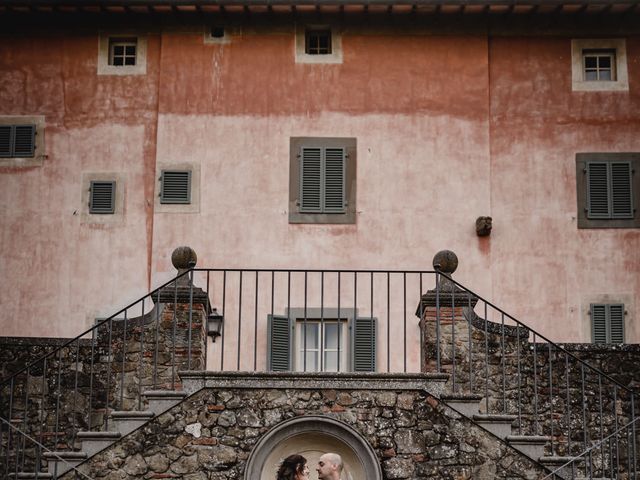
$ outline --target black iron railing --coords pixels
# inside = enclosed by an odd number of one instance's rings
[[[581,475],[603,476],[613,471],[618,475],[637,474],[635,397],[630,389],[535,331],[443,273],[428,271],[354,270],[224,269],[191,269],[30,364],[0,383],[0,415],[5,421],[0,429],[0,476],[26,471],[43,471],[42,450],[66,451],[79,449],[78,431],[111,431],[113,411],[145,410],[147,390],[180,390],[180,370],[249,371],[289,370],[322,371],[436,372],[449,374],[448,393],[478,396],[483,413],[513,415],[514,434],[548,436],[547,455],[577,457],[630,424],[627,436],[616,436],[617,455],[601,455],[596,463],[576,460],[572,468]],[[218,336],[208,339],[206,324],[214,311],[221,315],[224,323]]]

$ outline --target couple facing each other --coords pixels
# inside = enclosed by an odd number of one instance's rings
[[[277,474],[276,480],[309,480],[309,469],[306,458],[298,454],[294,454],[287,457],[283,460]],[[318,475],[318,480],[339,480],[343,467],[342,457],[335,453],[326,453],[319,458],[316,470]]]

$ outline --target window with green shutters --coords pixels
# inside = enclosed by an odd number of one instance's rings
[[[356,138],[310,137],[291,137],[290,142],[290,176],[289,219],[290,223],[331,223],[342,224],[355,223],[356,215]]]
[[[593,343],[603,344],[616,343],[624,343],[624,321],[625,311],[624,304],[597,304],[595,303],[590,305],[590,310],[592,329],[592,339]]]
[[[576,165],[578,204],[578,228],[627,228],[640,227],[640,218],[638,214],[640,191],[640,177],[637,172],[640,161],[640,153],[586,153],[576,155]]]
[[[35,139],[36,135],[36,125],[30,124],[28,125],[0,125],[0,157],[5,158],[28,158],[33,157],[35,153],[36,143]]]
[[[270,371],[303,371],[314,372],[318,371],[331,372],[344,371],[371,372],[375,371],[376,361],[376,318],[358,318],[353,319],[317,318],[313,317],[303,318],[273,315],[268,318],[268,366]]]

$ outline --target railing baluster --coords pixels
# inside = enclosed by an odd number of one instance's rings
[[[373,271],[370,274],[370,319],[372,326],[373,330],[373,308],[374,288],[374,284]],[[376,346],[374,342],[371,342],[370,351],[372,361],[375,357],[376,358],[375,354],[375,350]],[[373,372],[377,370],[375,364],[372,364]]]
[[[507,414],[506,389],[506,373],[505,358],[506,354],[505,347],[505,324],[504,313],[501,313],[501,359],[502,381],[502,410],[503,414]]]
[[[425,333],[426,323],[424,317],[424,307],[422,299],[423,289],[423,278],[422,271],[419,275],[419,291],[418,293],[420,317],[419,324],[421,326],[420,331],[420,361],[425,363],[420,365],[420,372],[426,372],[425,345]],[[387,354],[389,357],[389,337],[390,333],[389,322],[389,317],[387,319]],[[387,306],[388,304],[387,312],[389,316],[389,273],[387,271]],[[388,365],[387,371],[389,371],[389,360]]]
[[[488,309],[486,301],[484,304],[484,323],[485,357],[485,393],[486,413],[490,413],[489,396],[489,351],[488,328]]]
[[[391,372],[391,278],[390,280],[391,274],[387,271],[387,373]],[[420,346],[424,346],[424,341],[422,341]],[[421,294],[422,292],[422,288],[420,288]],[[422,302],[419,303],[422,305]]]
[[[467,322],[468,336],[468,353],[469,375],[469,380],[468,393],[471,394],[475,391],[473,383],[473,357],[472,334],[472,329],[471,322],[469,319]],[[472,311],[471,293],[467,292],[468,307],[470,312]],[[436,280],[438,276],[436,273]]]
[[[320,331],[324,333],[324,270],[321,274],[321,282],[320,303]],[[324,354],[320,354],[320,371],[324,371],[325,367],[324,362]],[[340,332],[339,327],[340,323],[340,319],[337,319],[337,324],[336,326],[339,336]],[[340,356],[340,353],[338,349],[337,355]]]
[[[145,298],[143,298],[141,304],[140,331],[140,346],[139,359],[138,374],[140,381],[140,387],[138,391],[138,410],[141,412],[142,408],[143,378],[144,378],[143,362],[144,354],[144,341],[145,319],[144,320],[145,312]]]
[[[305,270],[304,275],[304,307],[303,330],[303,371],[306,372],[307,370],[307,352],[308,354],[307,345],[307,292],[308,282],[307,273]],[[319,342],[318,348],[320,352],[322,349],[322,331],[316,340]]]
[[[604,425],[603,410],[602,387],[602,379],[600,375],[598,375],[598,396],[599,412],[600,436],[601,446],[600,450],[603,463],[605,458],[604,445]]]
[[[47,390],[47,360],[46,357],[43,363],[42,380],[42,401],[40,407],[40,419],[39,423],[40,435],[40,443],[44,444],[44,439],[46,426],[45,421],[45,411],[47,407],[47,403],[45,393]],[[57,387],[58,391],[56,407],[54,414],[55,421],[54,444],[57,438],[57,434],[59,406],[59,376],[58,378]],[[61,359],[60,354],[61,350],[58,351],[58,371],[59,373]],[[39,472],[40,470],[40,465],[36,463],[34,466],[34,471]],[[39,461],[41,453],[41,446],[37,446],[38,451],[37,456]],[[24,455],[23,457],[22,471],[24,471]],[[25,447],[25,457],[26,455],[26,445]]]
[[[159,344],[160,316],[160,289],[158,289],[157,296],[155,322],[154,350],[153,365],[153,388],[154,390],[158,388],[157,384],[158,370]],[[175,389],[176,367],[176,340],[177,318],[177,279],[174,283],[174,296],[172,320],[172,340],[171,355],[172,377],[172,389]]]
[[[570,397],[569,360],[569,356],[565,353],[565,366],[566,388],[566,417],[567,439],[567,448],[566,456],[572,456],[571,447],[571,430]]]
[[[124,402],[124,393],[125,385],[124,387],[125,370],[125,366],[127,347],[127,330],[128,318],[127,309],[124,312],[124,327],[123,331],[122,354],[121,371],[120,394],[120,409],[125,411]]]
[[[617,404],[618,398],[617,387],[614,383],[613,388],[613,396],[614,400],[613,404],[614,420],[614,431],[618,430],[618,413]],[[615,435],[615,466],[616,468],[612,471],[616,476],[620,473],[619,468],[620,461],[619,450],[619,435]],[[613,458],[611,459],[612,467],[614,466]]]
[[[522,435],[522,431],[523,427],[522,422],[522,383],[521,360],[521,349],[522,347],[520,339],[520,329],[519,325],[516,325],[517,346],[516,350],[517,356],[517,364],[518,396],[518,435]]]
[[[338,271],[337,276],[337,309],[338,313],[337,315],[339,324],[340,326],[341,314],[341,273],[342,272]],[[338,348],[338,352],[341,352],[341,332],[339,326],[338,335],[338,343],[337,341]],[[338,364],[337,370],[341,372],[341,356],[339,353],[338,358],[337,366]]]
[[[192,333],[193,311],[193,284],[194,272],[192,268],[189,272],[189,307],[188,324],[187,328],[188,332],[188,342],[187,365],[187,369],[190,370],[192,369]]]
[[[353,302],[354,300],[353,309],[353,318],[354,326],[357,318],[357,273],[358,272],[354,271],[354,297]],[[405,366],[406,364],[406,357],[405,359]]]
[[[635,410],[635,396],[634,392],[630,392],[631,402],[631,417],[633,421],[631,428],[632,430],[632,438],[633,444],[632,448],[633,454],[633,468],[634,476],[632,477],[634,480],[637,479],[637,461],[636,438],[636,434],[635,427],[636,423]]]
[[[79,367],[80,345],[80,339],[77,339],[76,343],[75,362],[74,389],[72,407],[72,426],[71,424],[72,434],[71,445],[74,446],[77,432],[76,425],[76,413],[78,390],[78,373]]]
[[[105,408],[105,412],[104,431],[109,431],[109,403],[111,376],[112,354],[112,344],[113,322],[113,317],[110,317],[108,321],[108,344],[107,367],[106,389]]]
[[[407,292],[406,281],[406,272],[403,272],[403,363],[403,370],[406,374],[407,368],[407,356],[406,352],[407,348],[406,336],[407,318],[407,311],[406,296]]]
[[[243,276],[243,272],[244,271],[240,270],[239,275],[239,289],[238,312],[238,320],[237,343],[237,359],[236,370],[240,372],[240,365],[241,347],[240,349],[241,342],[242,312],[242,292]]]
[[[90,365],[89,386],[89,394],[87,416],[87,421],[88,431],[92,431],[92,410],[93,390],[94,368],[95,346],[99,330],[99,326],[97,326],[92,330],[91,349]]]
[[[451,293],[451,329],[452,351],[451,355],[452,357],[452,371],[451,375],[452,385],[452,389],[454,392],[457,390],[456,379],[456,351],[455,332],[456,328],[455,309],[455,288],[452,288]]]
[[[223,270],[223,281],[222,304],[222,314],[223,318],[226,318],[225,314],[226,312],[226,286],[227,270]],[[221,331],[221,335],[220,358],[220,364],[221,366],[220,371],[224,371],[224,356],[225,338],[225,334],[224,323]]]
[[[257,342],[258,320],[258,302],[259,280],[259,275],[256,269],[255,276],[255,293],[254,316],[254,339],[253,343],[254,349],[254,371],[258,370],[257,369]]]
[[[554,456],[554,430],[553,399],[553,387],[552,376],[553,354],[552,350],[551,343],[548,343],[548,347],[549,369],[548,373],[549,377],[549,409],[550,431],[550,443],[551,455]]]
[[[203,371],[208,371],[208,352],[209,348],[208,325],[208,320],[211,313],[211,306],[210,283],[210,270],[206,270],[206,302],[205,317],[204,321],[206,322],[205,329],[205,336],[202,343],[204,344],[204,360]]]
[[[436,271],[436,371],[441,374],[440,349],[440,277],[440,273]],[[406,331],[405,333],[405,340],[406,338]],[[406,317],[406,311],[405,314]]]
[[[537,376],[537,348],[536,335],[534,332],[533,337],[533,345],[532,343],[533,351],[533,370],[534,392],[534,431],[533,435],[539,435],[538,406],[538,399]]]

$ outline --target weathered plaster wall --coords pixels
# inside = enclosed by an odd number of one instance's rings
[[[1,323],[8,335],[73,335],[90,325],[90,317],[107,315],[136,297],[174,274],[168,257],[175,246],[186,243],[197,249],[200,266],[430,269],[432,254],[445,247],[456,251],[462,262],[455,278],[554,339],[588,341],[590,334],[583,308],[594,294],[624,295],[631,299],[627,340],[638,341],[640,334],[632,319],[639,296],[640,233],[630,230],[578,230],[576,225],[575,153],[581,151],[638,151],[640,46],[637,36],[626,37],[630,91],[611,93],[571,93],[570,37],[492,37],[450,33],[443,35],[365,31],[355,26],[344,31],[342,65],[295,64],[293,25],[247,26],[227,44],[205,45],[198,28],[170,29],[149,36],[146,76],[96,76],[98,38],[95,30],[73,35],[12,36],[0,49],[0,101],[6,114],[45,114],[47,154],[43,167],[28,170],[0,169],[3,273],[0,283],[0,301],[7,307]],[[287,221],[289,138],[293,136],[354,136],[358,141],[357,218],[356,225],[290,225]],[[80,219],[82,171],[116,171],[126,175],[125,213],[121,225],[83,224]],[[199,213],[153,213],[158,164],[184,161],[199,163],[201,172]],[[483,214],[495,218],[492,237],[480,239],[474,234],[474,219]]]
[[[491,121],[491,209],[495,228],[492,237],[492,296],[494,302],[554,340],[587,342],[591,340],[590,322],[585,310],[594,295],[613,294],[613,298],[629,294],[633,303],[625,302],[627,310],[626,335],[629,343],[640,340],[637,317],[632,316],[640,298],[639,268],[640,264],[640,232],[636,229],[595,229],[577,230],[575,154],[579,152],[630,152],[640,150],[640,89],[640,39],[631,35],[626,42],[630,83],[628,92],[571,92],[570,40],[566,38],[493,38],[490,43]]]
[[[111,315],[125,304],[148,291],[148,272],[145,266],[150,256],[152,218],[149,201],[153,193],[157,91],[157,58],[159,54],[159,38],[149,38],[149,63],[146,76],[117,77],[96,75],[98,38],[94,31],[71,35],[47,34],[4,37],[0,50],[0,113],[16,115],[41,114],[46,118],[45,139],[47,156],[42,166],[28,169],[0,167],[0,207],[2,267],[0,302],[4,307],[2,330],[8,335],[75,336],[92,325],[94,317]],[[98,216],[86,223],[82,218],[88,207],[82,202],[83,189],[82,174],[112,172],[123,176],[117,187],[124,189],[124,210],[107,224]]]

